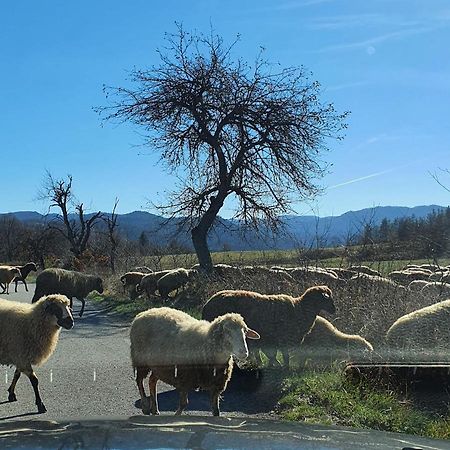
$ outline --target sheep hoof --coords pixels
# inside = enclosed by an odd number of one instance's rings
[[[41,403],[37,405],[38,407],[38,413],[46,413],[47,411],[45,405],[42,403]]]
[[[150,404],[149,405],[149,400],[147,398],[144,400],[142,400],[142,406],[141,404],[142,411],[144,415],[150,415],[151,411]]]
[[[17,397],[16,397],[15,393],[9,393],[8,397],[8,401],[11,402],[13,402],[17,401]]]

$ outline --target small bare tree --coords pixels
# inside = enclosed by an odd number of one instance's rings
[[[79,258],[84,252],[88,246],[90,236],[95,223],[104,216],[100,211],[92,215],[88,218],[86,217],[83,203],[77,201],[74,196],[72,188],[73,177],[69,174],[66,179],[56,179],[48,172],[47,172],[39,198],[50,201],[49,210],[53,207],[59,208],[60,214],[53,220],[49,222],[49,227],[55,229],[65,237],[70,245],[70,250],[75,257]],[[70,208],[74,207],[75,213],[71,215]]]
[[[41,269],[45,269],[45,258],[57,247],[57,240],[56,231],[51,229],[45,224],[36,224],[29,227],[23,243],[24,248],[31,259],[37,262]],[[63,238],[59,237],[60,241]]]
[[[292,211],[291,203],[318,193],[316,181],[324,172],[325,166],[320,159],[320,153],[327,148],[325,142],[327,138],[341,138],[346,113],[339,115],[331,104],[324,105],[319,100],[320,84],[311,81],[303,68],[291,68],[276,70],[259,55],[254,64],[250,65],[240,59],[232,60],[231,53],[234,43],[230,46],[224,45],[222,38],[213,34],[206,36],[186,33],[179,25],[177,34],[166,36],[168,46],[164,52],[160,51],[161,65],[147,70],[133,70],[132,76],[137,88],[105,88],[112,104],[96,109],[106,120],[129,121],[142,127],[148,136],[147,144],[160,155],[170,171],[174,173],[183,168],[183,175],[180,184],[160,210],[171,217],[184,217],[191,233],[193,243],[201,268],[206,271],[212,271],[212,262],[206,238],[227,198],[236,197],[234,218],[258,231],[263,223],[275,231],[281,226],[280,215]]]
[[[119,236],[117,232],[117,228],[118,226],[117,222],[118,216],[116,212],[115,212],[119,201],[116,197],[112,212],[110,216],[103,216],[102,219],[105,223],[107,228],[108,239],[110,244],[109,258],[110,266],[112,273],[115,274],[115,265],[117,253],[117,248],[119,244]]]

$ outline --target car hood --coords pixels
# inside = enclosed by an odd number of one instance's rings
[[[137,416],[126,419],[77,420],[64,422],[46,421],[19,421],[0,424],[0,448],[18,448],[29,449],[33,448],[52,449],[56,448],[73,449],[77,448],[96,449],[110,448],[119,449],[243,449],[247,448],[270,449],[378,449],[402,449],[407,448],[450,449],[449,442],[428,439],[408,435],[375,431],[313,425],[272,420],[244,420],[237,418],[213,418],[189,416],[178,418],[164,416],[154,417]]]

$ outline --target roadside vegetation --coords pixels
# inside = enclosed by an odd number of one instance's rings
[[[367,428],[385,431],[398,432],[425,436],[438,439],[450,439],[450,420],[441,413],[434,411],[428,411],[415,407],[413,399],[392,389],[372,385],[367,382],[354,383],[346,380],[341,371],[335,370],[329,371],[309,371],[290,375],[286,379],[283,386],[283,393],[278,405],[278,412],[283,419],[325,425],[338,425],[359,428]]]

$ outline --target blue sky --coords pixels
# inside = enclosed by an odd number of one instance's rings
[[[120,198],[119,213],[147,208],[147,199],[158,200],[158,194],[170,189],[174,182],[157,164],[157,158],[144,148],[137,129],[126,125],[102,124],[91,107],[106,104],[101,85],[128,86],[127,71],[134,67],[144,68],[158,62],[156,48],[162,45],[164,32],[175,31],[174,21],[180,21],[189,30],[209,31],[211,25],[229,42],[239,33],[241,38],[234,54],[252,61],[260,46],[266,47],[266,58],[284,66],[305,65],[323,86],[323,101],[332,101],[339,111],[351,110],[346,139],[341,142],[330,142],[330,152],[323,157],[332,164],[331,171],[322,181],[325,191],[313,204],[296,206],[299,213],[314,211],[323,216],[379,205],[449,204],[450,195],[433,180],[430,173],[449,167],[450,117],[450,6],[448,1],[374,0],[369,2],[340,0],[222,1],[82,1],[9,1],[0,3],[0,104],[3,112],[0,124],[0,149],[3,165],[0,181],[0,212],[23,210],[45,211],[45,205],[34,199],[47,169],[57,177],[73,174],[76,195],[93,209],[109,210],[116,196]],[[450,185],[450,175],[442,175],[442,181]]]

